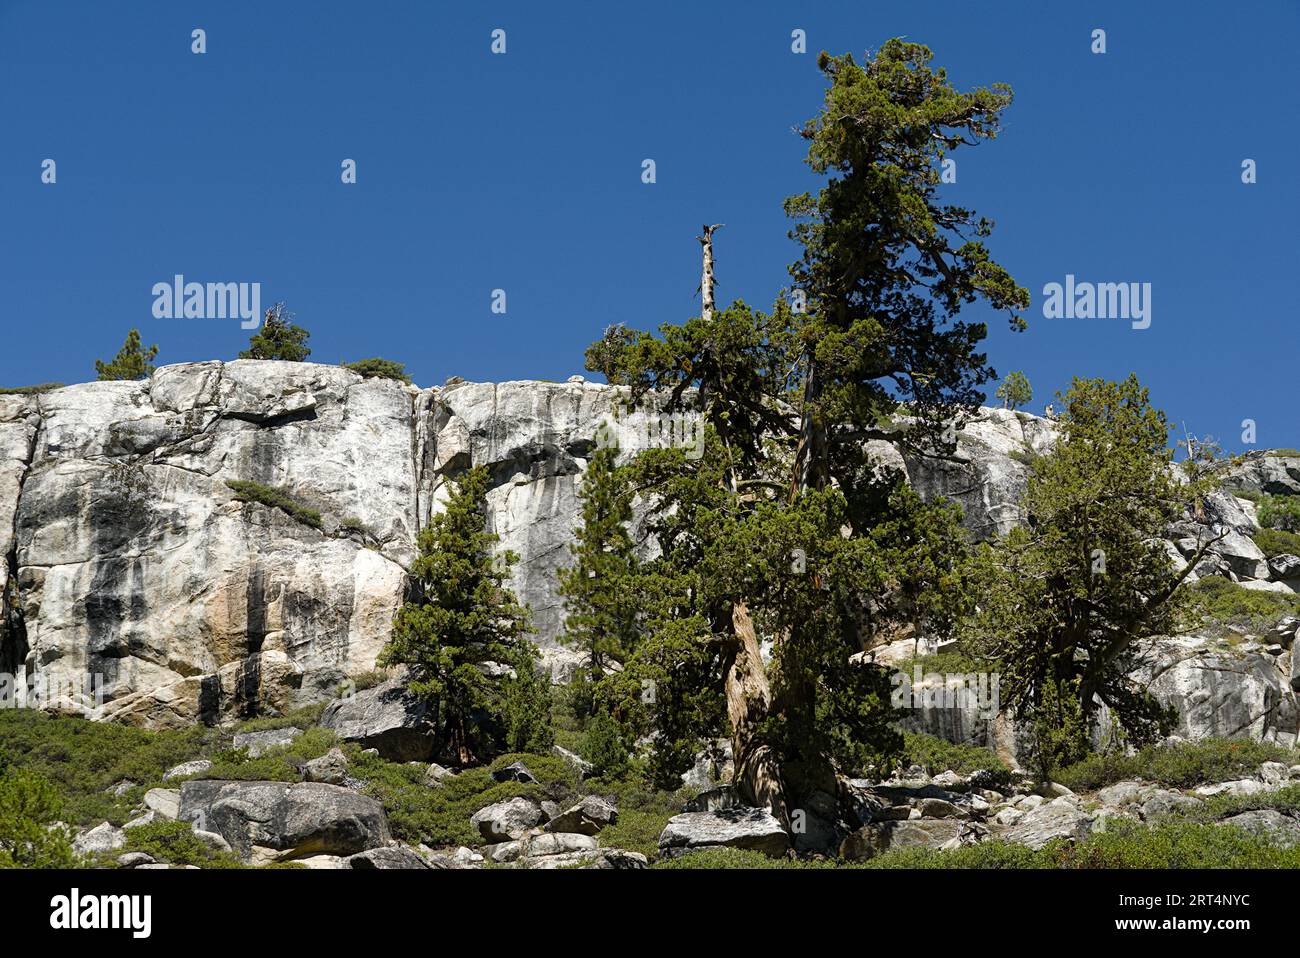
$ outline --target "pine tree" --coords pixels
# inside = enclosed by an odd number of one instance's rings
[[[977,299],[1008,313],[1016,329],[1029,298],[983,246],[992,224],[939,199],[939,169],[949,151],[994,137],[1011,92],[1004,87],[958,92],[922,45],[891,40],[861,67],[850,57],[820,58],[830,82],[822,112],[804,127],[810,167],[828,178],[822,190],[786,201],[805,255],[792,269],[804,303],[780,302],[766,315],[737,302],[712,316],[625,337],[626,346],[604,340],[588,349],[588,364],[628,387],[634,401],[653,391],[672,411],[691,406],[706,422],[704,456],[693,462],[672,449],[640,454],[633,485],[652,504],[647,522],[664,553],[663,580],[686,579],[678,617],[654,616],[628,666],[615,680],[620,716],[645,716],[678,746],[712,726],[721,702],[732,739],[738,796],[783,820],[818,794],[837,793],[848,820],[847,794],[836,773],[898,746],[889,719],[888,678],[853,655],[903,622],[922,622],[944,630],[958,611],[956,563],[963,550],[955,510],[925,505],[896,474],[881,474],[864,439],[888,439],[933,455],[951,448],[953,426],[973,414],[993,373],[977,348],[988,332],[982,323],[956,321],[962,306]],[[655,683],[655,705],[638,706],[636,679]],[[773,637],[770,657],[760,646],[759,632]]]
[[[1021,406],[1026,406],[1032,399],[1032,389],[1026,376],[1020,371],[1012,371],[999,386],[995,393],[996,398],[1003,400],[1003,409],[1014,410]]]
[[[155,368],[150,362],[158,355],[158,345],[153,345],[147,349],[143,347],[140,334],[137,329],[131,329],[123,346],[114,359],[107,363],[101,360],[96,360],[95,365],[98,381],[121,380],[137,380],[146,378],[152,374]]]
[[[519,642],[509,662],[513,674],[504,679],[502,685],[502,706],[505,746],[509,751],[524,752],[543,752],[555,742],[551,720],[552,697],[549,673],[539,669],[539,656],[535,647],[529,642]]]
[[[305,361],[312,351],[306,344],[311,334],[306,330],[291,323],[293,314],[286,311],[283,303],[278,303],[266,310],[262,328],[251,337],[249,349],[239,352],[239,359],[276,360],[299,362]]]
[[[429,702],[443,754],[461,765],[470,765],[495,744],[473,717],[494,710],[499,691],[483,666],[488,663],[509,663],[515,660],[525,635],[532,630],[528,608],[521,606],[507,584],[510,567],[518,558],[511,552],[492,553],[498,537],[486,530],[486,496],[488,477],[486,467],[476,467],[451,484],[451,494],[444,510],[420,531],[417,542],[419,553],[411,568],[411,597],[395,616],[393,635],[378,661],[379,666],[406,665],[410,673],[409,690]]]
[[[1081,757],[1102,703],[1134,743],[1149,742],[1168,731],[1170,716],[1132,676],[1141,663],[1144,639],[1178,633],[1191,624],[1191,606],[1183,582],[1217,538],[1208,537],[1181,572],[1175,569],[1160,539],[1171,523],[1187,516],[1210,480],[1178,477],[1172,465],[1168,423],[1134,375],[1122,383],[1077,379],[1064,397],[1057,447],[1034,461],[1024,502],[1029,522],[978,552],[969,588],[980,606],[965,627],[965,641],[999,671],[1002,704],[1035,724],[1042,768]]]
[[[584,651],[590,682],[601,678],[610,662],[622,664],[634,646],[638,636],[637,577],[638,564],[629,530],[632,515],[630,487],[616,464],[617,449],[607,448],[596,451],[588,464],[579,494],[582,505],[582,523],[570,548],[576,563],[558,572],[560,595],[565,599],[566,630],[560,641]]]

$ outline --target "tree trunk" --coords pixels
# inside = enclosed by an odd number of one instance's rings
[[[712,321],[715,303],[714,294],[715,283],[712,238],[713,232],[725,224],[706,225],[702,227],[703,235],[697,237],[703,248],[703,260],[701,285],[702,305],[701,317],[706,321]]]
[[[790,824],[786,794],[776,753],[760,734],[759,725],[768,715],[771,705],[771,692],[752,620],[745,603],[732,605],[733,657],[726,673],[726,691],[728,714],[732,728],[734,783],[743,801],[767,809],[788,829]]]

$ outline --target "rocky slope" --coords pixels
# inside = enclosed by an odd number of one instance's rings
[[[533,610],[538,642],[556,662],[566,658],[555,646],[563,615],[555,592],[555,570],[568,561],[580,479],[601,427],[615,417],[616,389],[586,382],[453,383],[424,390],[317,364],[238,361],[163,366],[148,381],[84,383],[33,396],[0,396],[0,589],[8,598],[0,630],[0,672],[28,671],[51,709],[79,711],[88,675],[103,677],[103,717],[160,728],[279,710],[329,697],[342,679],[371,669],[402,597],[416,531],[438,507],[446,472],[481,463],[491,469],[490,524],[520,559],[513,585]],[[1171,640],[1158,659],[1155,686],[1183,703],[1187,736],[1223,733],[1294,742],[1297,712],[1290,681],[1289,635],[1221,651],[1198,639]],[[1018,522],[1029,457],[1051,447],[1053,423],[1024,413],[987,410],[962,433],[956,462],[910,456],[876,443],[880,460],[900,466],[925,497],[948,496],[962,505],[971,534],[984,539]],[[1254,588],[1292,590],[1287,567],[1272,567],[1248,535],[1255,526],[1250,503],[1221,492],[1211,502],[1206,522],[1231,526],[1231,532],[1200,572],[1218,572]],[[1240,489],[1300,493],[1300,460],[1257,457],[1233,478]],[[238,500],[230,481],[250,481],[285,490],[321,517],[317,527],[270,506]],[[989,740],[992,727],[943,710],[919,716],[919,724],[957,740]],[[1202,529],[1192,524],[1170,531],[1170,554],[1181,562]]]

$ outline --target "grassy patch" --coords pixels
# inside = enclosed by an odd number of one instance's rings
[[[1097,869],[1300,868],[1300,848],[1282,850],[1241,829],[1199,822],[1179,822],[1150,827],[1128,822],[1115,824],[1107,831],[1094,834],[1074,845],[1059,839],[1036,851],[1021,845],[992,841],[947,851],[921,848],[899,848],[864,862],[802,861],[769,858],[759,853],[729,849],[707,849],[653,865],[660,869],[815,869],[838,868],[895,869]]]
[[[1253,775],[1264,761],[1278,761],[1293,765],[1297,759],[1296,754],[1273,744],[1246,740],[1207,739],[1170,747],[1154,746],[1143,748],[1133,755],[1117,754],[1095,754],[1074,765],[1058,770],[1052,778],[1075,791],[1098,789],[1120,781],[1139,779],[1176,788],[1190,788],[1199,785],[1234,780]]]
[[[308,728],[290,744],[268,748],[264,753],[256,757],[250,757],[246,749],[227,749],[214,754],[212,767],[197,777],[217,780],[298,782],[302,779],[301,766],[306,762],[323,755],[336,745],[336,736],[332,730],[321,728]]]
[[[268,731],[294,727],[305,729],[316,724],[328,703],[322,702],[302,707],[282,716],[255,718],[241,722],[235,728],[235,732],[249,732]]]
[[[653,864],[652,868],[664,870],[686,870],[709,869],[731,870],[748,869],[825,869],[841,867],[862,867],[856,864],[847,864],[830,861],[807,861],[770,857],[759,852],[728,848],[710,848],[697,851]]]
[[[584,783],[582,792],[597,794],[611,798],[620,810],[617,823],[601,830],[600,842],[603,847],[619,848],[640,853],[652,859],[657,853],[659,837],[669,819],[680,812],[685,800],[685,792],[672,793],[656,789],[641,777],[632,777],[623,780],[613,781],[594,779]]]
[[[226,484],[234,493],[238,501],[262,504],[266,506],[280,509],[298,521],[317,529],[322,528],[322,519],[319,511],[303,505],[286,490],[247,480],[227,480]]]

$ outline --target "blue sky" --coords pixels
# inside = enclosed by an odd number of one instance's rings
[[[563,378],[582,371],[582,350],[611,321],[648,329],[698,312],[699,224],[726,222],[717,239],[719,298],[769,306],[795,254],[780,201],[815,184],[792,129],[817,111],[823,87],[816,51],[860,53],[898,35],[928,44],[961,88],[1005,80],[1017,91],[1001,139],[961,152],[952,198],[996,220],[993,253],[1034,296],[1029,332],[1014,335],[993,315],[988,350],[999,372],[1024,369],[1035,389],[1034,412],[1075,375],[1122,377],[1135,370],[1173,420],[1239,449],[1242,419],[1256,420],[1260,446],[1297,446],[1295,296],[1297,187],[1294,58],[1300,15],[1290,0],[1215,5],[1160,3],[673,3],[635,5],[504,3],[51,2],[0,0],[0,298],[5,316],[0,385],[93,379],[93,359],[111,357],[132,325],[161,347],[159,363],[233,357],[249,337],[235,320],[154,319],[151,287],[179,273],[199,282],[261,282],[263,301],[283,300],[312,333],[313,360],[335,362],[380,355],[404,361],[422,386],[456,374],[470,379]],[[1152,283],[1152,324],[1042,317],[1042,287],[1070,273],[1082,281]],[[492,29],[506,29],[507,54],[489,52]],[[207,30],[207,54],[190,53],[193,28]],[[343,159],[357,160],[358,183],[340,183]],[[791,53],[790,32],[806,30],[809,53]],[[1257,161],[1258,183],[1241,184],[1242,159]],[[56,159],[57,184],[41,184],[41,162]],[[507,314],[490,312],[494,288],[507,291]],[[656,160],[657,183],[641,183],[642,159]],[[1093,29],[1106,30],[1107,53],[1089,51]]]

